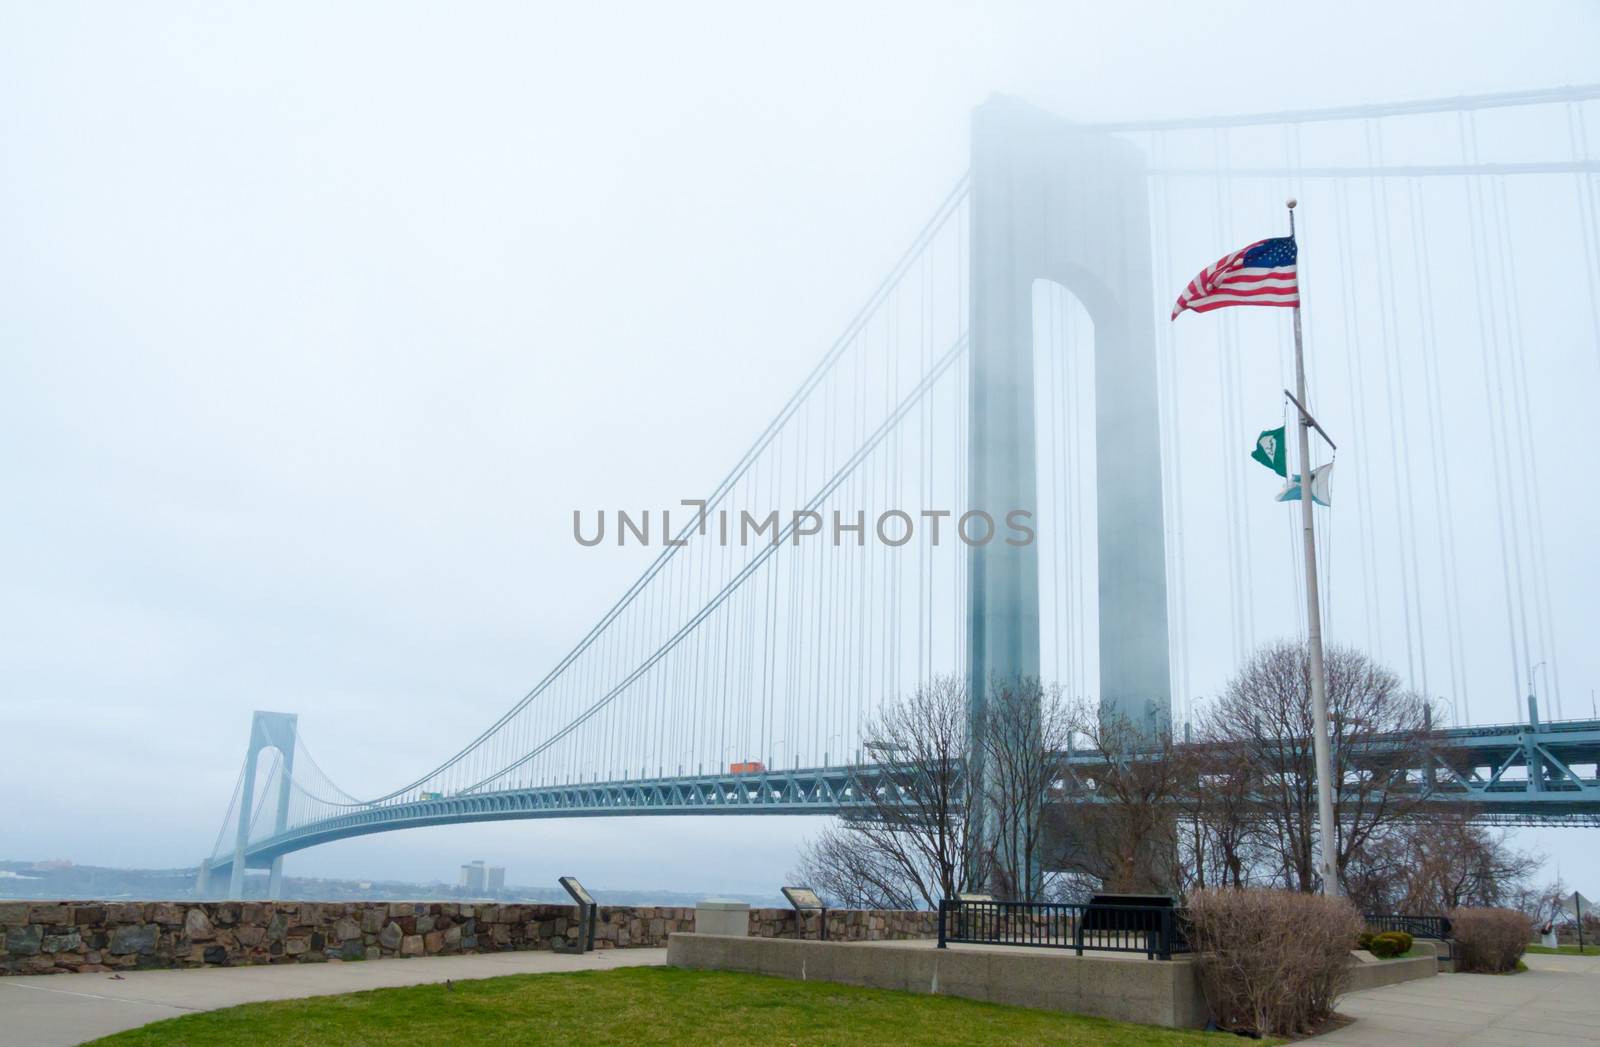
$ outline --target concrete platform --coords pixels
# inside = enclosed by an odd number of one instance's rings
[[[668,964],[690,968],[732,970],[922,993],[941,993],[970,999],[1179,1028],[1203,1028],[1210,1016],[1192,959],[1183,956],[1170,961],[1149,960],[1141,953],[1086,953],[1082,958],[1067,950],[993,945],[952,945],[941,951],[932,940],[846,943],[673,934],[669,939]],[[1352,992],[1437,976],[1437,961],[1431,956],[1353,964],[1350,975]]]
[[[1179,1028],[1203,1028],[1209,1016],[1191,960],[1146,960],[1142,954],[1087,954],[1080,958],[1069,951],[1022,947],[954,945],[940,951],[932,941],[846,943],[673,934],[669,939],[667,963],[685,968],[730,970],[922,993],[938,993],[970,999]]]
[[[1439,973],[1439,962],[1436,956],[1430,953],[1420,956],[1352,964],[1348,984],[1348,991],[1353,993],[1433,977]]]
[[[171,1017],[252,1002],[318,996],[382,988],[511,975],[664,964],[665,949],[629,948],[574,955],[532,951],[375,961],[124,972],[120,980],[102,972],[0,978],[0,1047],[62,1047]]]

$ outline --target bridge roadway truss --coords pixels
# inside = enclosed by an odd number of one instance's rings
[[[884,769],[876,764],[559,785],[388,802],[299,826],[254,842],[246,849],[246,868],[268,868],[282,855],[339,839],[416,827],[500,820],[665,815],[842,815],[869,810],[884,781]],[[1427,736],[1432,764],[1414,769],[1400,788],[1420,790],[1441,807],[1468,806],[1480,821],[1502,825],[1600,825],[1600,719],[1445,729]],[[1072,753],[1068,762],[1089,772],[1102,761],[1092,753]],[[211,877],[231,873],[232,857],[224,856],[205,867]],[[1392,744],[1380,737],[1364,744],[1377,749]]]

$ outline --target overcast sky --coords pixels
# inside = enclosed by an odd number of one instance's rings
[[[34,4],[0,4],[0,794],[0,856],[161,868],[194,864],[210,848],[237,772],[253,708],[294,710],[321,763],[358,795],[389,790],[451,753],[525,692],[618,595],[651,555],[639,549],[577,549],[569,534],[574,506],[667,505],[712,486],[810,368],[964,169],[971,108],[998,91],[1083,121],[1280,109],[1543,87],[1599,80],[1600,6],[1578,3],[1438,3],[1224,4],[1201,13],[1176,4],[396,4]],[[600,887],[772,891],[817,821],[748,818],[506,823],[411,831],[340,842],[289,857],[291,874],[452,880],[458,863],[481,856],[527,884],[575,871]],[[1555,596],[1574,649],[1593,635],[1593,497],[1551,487],[1553,556],[1576,584]],[[1542,435],[1578,449],[1597,377],[1587,342],[1560,358],[1574,401],[1556,400]],[[1562,873],[1597,894],[1593,831],[1522,835],[1562,861]],[[1600,683],[1592,651],[1562,651],[1574,696]],[[1547,368],[1534,395],[1559,396],[1563,383]]]

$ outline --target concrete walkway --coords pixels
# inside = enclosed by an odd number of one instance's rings
[[[1345,1028],[1314,1039],[1316,1044],[1368,1047],[1439,1047],[1458,1044],[1473,1047],[1547,1047],[1600,1044],[1600,957],[1528,955],[1528,971],[1514,975],[1442,974],[1433,978],[1352,994],[1341,1001],[1338,1010],[1357,1020]]]
[[[609,949],[579,956],[536,951],[359,962],[124,972],[121,980],[103,972],[0,978],[0,1047],[55,1047],[74,1044],[174,1016],[246,1003],[508,975],[665,964],[666,949]]]

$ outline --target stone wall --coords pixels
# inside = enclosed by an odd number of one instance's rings
[[[557,939],[577,939],[576,909],[571,905],[345,902],[64,902],[0,902],[0,975],[143,968],[165,968],[335,961],[551,948]],[[600,907],[595,947],[664,947],[671,933],[694,930],[692,907]],[[841,911],[828,914],[829,939],[854,941],[936,936],[937,914],[919,912]],[[817,921],[813,915],[798,930],[793,910],[751,909],[751,937],[816,937]]]
[[[827,918],[828,939],[832,941],[865,941],[934,938],[938,935],[938,913],[921,911],[857,910],[829,911]],[[792,909],[752,908],[750,915],[750,936],[768,938],[798,938],[813,939],[818,937],[819,921],[817,914],[805,915],[797,934],[796,914]],[[692,925],[680,930],[693,931]]]

